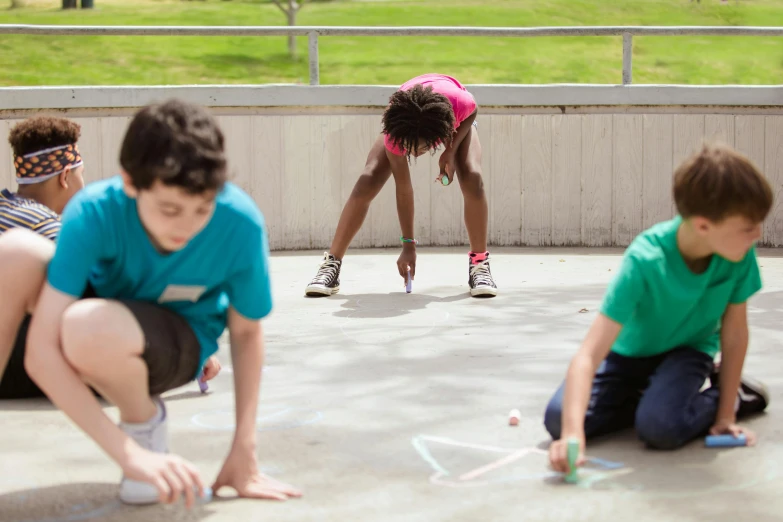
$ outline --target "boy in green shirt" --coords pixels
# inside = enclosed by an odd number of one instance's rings
[[[618,273],[608,287],[599,313],[576,356],[572,359],[565,381],[546,407],[544,425],[554,440],[549,451],[551,465],[556,471],[568,472],[566,442],[570,437],[581,441],[577,466],[584,462],[585,439],[634,426],[641,440],[654,449],[675,449],[704,434],[745,434],[750,445],[756,441],[753,432],[736,424],[736,417],[765,410],[769,399],[764,386],[741,377],[748,341],[746,300],[762,287],[754,246],[773,201],[772,191],[766,180],[746,158],[726,146],[707,146],[682,164],[675,173],[673,193],[678,216],[640,233],[627,249]],[[712,361],[720,350],[722,359],[719,372]],[[708,377],[711,385],[701,392]]]

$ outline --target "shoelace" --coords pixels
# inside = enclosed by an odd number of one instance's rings
[[[494,282],[490,273],[487,259],[472,266],[470,270],[470,274],[474,281],[474,286],[482,285],[493,286]]]
[[[323,262],[320,266],[318,272],[312,282],[313,283],[320,283],[327,284],[331,282],[336,276],[339,266],[338,262],[330,259],[326,255]]]

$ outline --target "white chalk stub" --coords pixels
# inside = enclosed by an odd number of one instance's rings
[[[509,414],[509,425],[512,426],[518,426],[521,418],[521,414],[519,410],[517,409],[512,409]]]

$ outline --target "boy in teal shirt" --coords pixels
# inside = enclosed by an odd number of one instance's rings
[[[569,472],[565,442],[572,437],[580,441],[579,466],[584,460],[585,439],[634,426],[641,440],[654,449],[675,449],[704,434],[745,434],[752,445],[756,437],[751,431],[736,424],[736,417],[765,410],[769,397],[763,385],[741,377],[748,341],[746,300],[762,287],[754,246],[761,235],[761,225],[772,205],[773,194],[766,180],[747,159],[726,146],[706,146],[675,171],[673,192],[679,216],[643,231],[627,249],[618,273],[607,289],[599,314],[570,365],[565,382],[547,405],[543,423],[554,440],[549,451],[551,465],[556,471]],[[712,361],[720,350],[722,360],[719,372]],[[712,384],[701,392],[708,377]]]
[[[31,232],[6,233],[0,240],[0,264],[8,271],[27,269],[28,280],[47,278],[35,305],[24,364],[34,383],[123,469],[119,498],[129,504],[172,503],[184,496],[191,507],[205,487],[194,465],[168,452],[166,408],[159,395],[194,379],[217,348],[218,337],[228,327],[235,380],[236,426],[232,446],[212,488],[231,487],[243,497],[284,499],[301,495],[296,489],[259,473],[256,454],[256,415],[264,350],[261,320],[271,312],[272,304],[268,265],[268,244],[263,217],[251,198],[238,187],[226,181],[227,164],[222,133],[213,117],[201,108],[174,99],[139,110],[128,127],[120,153],[121,175],[87,186],[65,206],[57,246]],[[87,384],[119,408],[121,423],[117,427],[105,414]]]

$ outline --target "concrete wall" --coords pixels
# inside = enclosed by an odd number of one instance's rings
[[[765,173],[779,195],[783,182],[783,87],[540,86],[470,86],[480,104],[479,133],[483,149],[484,180],[490,207],[490,240],[493,245],[546,245],[626,246],[640,230],[672,216],[671,181],[673,168],[705,139],[719,139],[746,153]],[[81,145],[90,181],[116,174],[119,145],[133,109],[151,101],[177,96],[213,107],[227,136],[232,178],[255,198],[267,218],[272,249],[328,248],[342,207],[364,163],[369,147],[380,130],[380,115],[393,87],[218,86],[171,88],[86,88],[0,89],[0,135],[5,136],[15,121],[42,110],[70,116],[82,125]],[[432,183],[438,172],[437,155],[420,157],[413,166],[416,213],[416,237],[425,245],[467,245],[459,185],[444,187]],[[393,185],[391,181],[372,205],[371,211],[353,247],[394,246],[400,244]],[[764,245],[783,246],[783,210],[778,201],[764,229]],[[9,147],[0,147],[0,184],[13,185]]]

